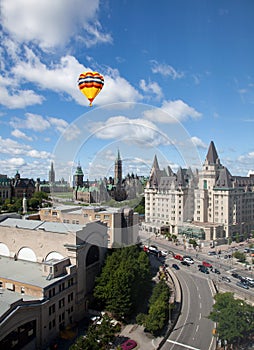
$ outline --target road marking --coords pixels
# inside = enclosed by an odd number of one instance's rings
[[[197,348],[181,343],[171,340],[167,339],[167,342],[174,343],[172,344],[178,345],[191,350],[199,350],[201,349]]]
[[[200,320],[202,316],[200,312],[199,316],[199,320]]]

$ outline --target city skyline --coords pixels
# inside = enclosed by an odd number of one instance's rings
[[[1,37],[0,122],[1,126],[0,143],[0,173],[11,176],[18,170],[23,177],[47,179],[51,160],[56,163],[56,181],[63,177],[68,181],[79,161],[85,173],[90,179],[110,176],[118,148],[127,172],[142,175],[149,175],[155,153],[162,168],[169,164],[175,172],[178,167],[192,166],[200,168],[204,160],[210,142],[214,141],[222,164],[234,175],[247,176],[249,171],[254,171],[254,150],[252,135],[254,104],[253,50],[254,4],[249,0],[243,5],[238,1],[200,1],[192,2],[184,0],[157,3],[141,1],[134,3],[123,1],[92,2],[76,0],[70,5],[66,2],[51,4],[49,0],[40,4],[34,1],[15,0],[12,7],[7,0],[1,2]],[[78,89],[77,82],[79,74],[88,70],[99,71],[104,77],[104,87],[90,108],[89,103]]]

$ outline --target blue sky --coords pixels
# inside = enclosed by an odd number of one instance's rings
[[[112,175],[114,161],[119,148],[124,164],[124,173],[133,172],[142,175],[148,175],[155,153],[162,167],[169,165],[175,170],[180,166],[200,167],[204,160],[210,141],[214,141],[222,164],[228,167],[232,175],[245,175],[254,170],[254,144],[253,140],[254,108],[254,2],[250,0],[208,0],[161,0],[156,2],[148,0],[131,1],[117,0],[100,1],[80,0],[45,0],[40,2],[33,0],[1,0],[0,96],[0,173],[12,177],[18,169],[21,176],[48,179],[50,160],[55,162],[57,179],[70,177],[79,161],[86,176],[92,179]],[[97,71],[104,75],[105,84],[101,92],[96,98],[92,108],[78,89],[77,82],[79,74],[88,70]]]

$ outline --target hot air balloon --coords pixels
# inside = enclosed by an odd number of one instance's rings
[[[92,103],[95,98],[100,92],[103,87],[104,83],[104,77],[100,74],[98,72],[94,72],[88,71],[90,72],[81,73],[78,80],[78,84],[79,88],[81,91],[87,98],[90,102],[89,106],[92,106]]]

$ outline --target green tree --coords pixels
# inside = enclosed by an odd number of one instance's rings
[[[94,296],[107,310],[111,312],[117,317],[125,317],[131,314],[136,307],[141,294],[148,285],[150,278],[149,259],[145,252],[139,250],[138,246],[132,246],[114,250],[112,254],[108,256],[100,276],[96,279],[96,283],[94,291]]]
[[[223,340],[227,340],[228,344],[231,344],[239,346],[240,343],[244,343],[254,332],[254,310],[253,306],[249,305],[242,300],[233,298],[235,294],[229,292],[225,293],[218,293],[214,298],[216,303],[213,305],[213,309],[208,318],[217,323],[217,336]]]
[[[107,314],[103,316],[101,324],[99,325],[94,324],[89,327],[85,336],[79,337],[75,343],[68,350],[106,350],[111,348],[110,344],[114,339],[116,333],[120,331],[120,324],[114,325],[112,324],[112,320]]]
[[[155,335],[158,332],[163,329],[165,324],[168,319],[169,313],[169,303],[170,291],[165,281],[161,281],[154,286],[152,294],[149,300],[149,307],[148,314],[141,313],[137,315],[136,320],[138,324],[143,325],[146,329],[148,331]]]
[[[246,261],[246,257],[244,253],[242,252],[237,251],[233,253],[233,256],[241,262],[245,262]]]

